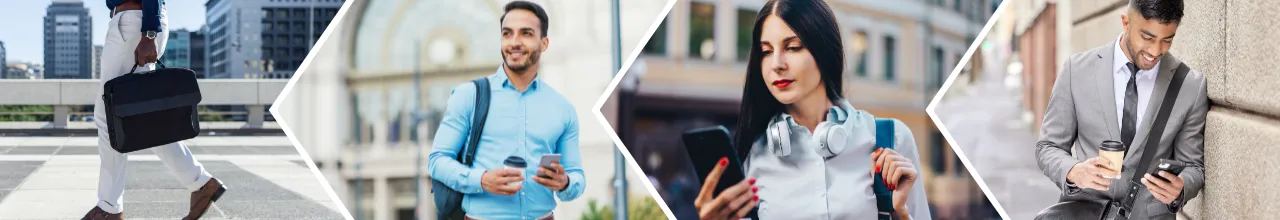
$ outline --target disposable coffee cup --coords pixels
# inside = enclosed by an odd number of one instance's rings
[[[1125,154],[1127,147],[1122,143],[1118,141],[1113,141],[1110,140],[1102,142],[1099,153],[1101,157],[1109,161],[1110,165],[1106,167],[1118,173],[1122,172],[1123,162]],[[1113,179],[1118,179],[1120,175],[1116,175]]]
[[[525,169],[527,166],[527,162],[521,157],[515,156],[511,156],[504,160],[504,164],[507,169],[513,169],[518,170],[521,176],[524,176]],[[522,184],[522,181],[515,181],[508,183],[508,186],[514,186]]]

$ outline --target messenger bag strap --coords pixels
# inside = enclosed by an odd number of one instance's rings
[[[1125,196],[1121,201],[1122,208],[1126,216],[1131,213],[1133,204],[1136,200],[1137,191],[1142,185],[1140,181],[1142,176],[1150,167],[1156,151],[1155,147],[1161,142],[1161,137],[1166,125],[1170,113],[1173,108],[1186,75],[1190,69],[1184,64],[1180,64],[1176,70],[1174,75],[1168,87],[1161,105],[1153,122],[1147,138],[1143,144],[1143,153],[1138,164],[1140,169],[1134,170],[1130,177],[1130,186]],[[1172,152],[1176,152],[1176,146],[1173,146]]]
[[[490,95],[489,82],[487,77],[482,77],[471,81],[476,86],[476,97],[469,134],[468,142],[464,147],[466,150],[465,154],[459,154],[458,159],[463,165],[470,166],[473,164],[475,156],[481,136],[487,117],[489,109]]]

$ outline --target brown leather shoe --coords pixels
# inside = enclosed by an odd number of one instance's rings
[[[85,216],[80,219],[83,220],[123,220],[123,212],[116,214],[112,214],[105,211],[100,208],[96,206],[88,212]]]
[[[210,178],[208,182],[198,190],[191,194],[190,213],[182,219],[187,220],[194,220],[198,219],[211,207],[212,203],[217,201],[226,191],[226,189],[222,183],[215,178]]]

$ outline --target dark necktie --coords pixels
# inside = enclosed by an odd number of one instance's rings
[[[1136,124],[1137,97],[1138,96],[1136,86],[1136,74],[1140,69],[1134,64],[1130,62],[1125,65],[1131,70],[1131,76],[1128,81],[1126,87],[1124,101],[1122,121],[1121,129],[1122,141],[1127,147],[1132,147],[1132,141],[1135,134]]]

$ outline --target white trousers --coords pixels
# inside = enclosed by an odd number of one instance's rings
[[[98,94],[95,98],[94,117],[98,132],[99,155],[101,159],[97,206],[110,213],[118,213],[123,211],[123,194],[126,183],[127,154],[122,154],[111,148],[105,118],[104,105],[101,99],[101,86],[109,80],[127,73],[135,66],[134,52],[141,39],[142,10],[123,11],[112,17],[106,35],[100,62],[102,74]],[[179,142],[151,148],[152,152],[169,168],[173,176],[190,191],[195,192],[212,177],[193,156],[189,149],[183,143]],[[155,37],[158,52],[162,53],[167,39],[168,30],[164,30]],[[152,70],[155,64],[137,67],[137,72]],[[160,23],[167,24],[167,19],[162,10]]]

